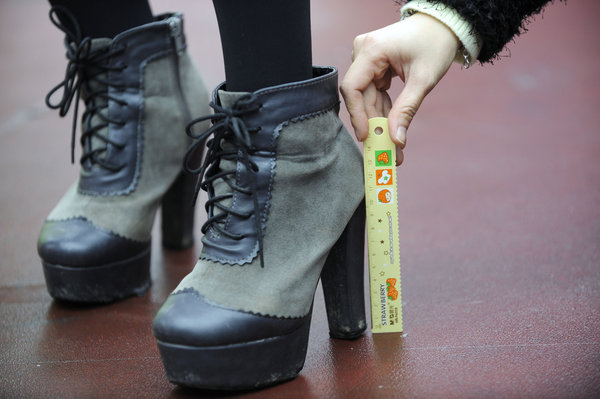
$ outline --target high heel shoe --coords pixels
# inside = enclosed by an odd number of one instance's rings
[[[364,226],[362,156],[338,117],[337,70],[314,67],[312,79],[263,89],[252,93],[230,93],[223,84],[213,93],[214,114],[196,121],[211,119],[214,125],[203,135],[195,136],[198,144],[211,135],[203,165],[193,171],[200,175],[198,188],[208,191],[207,221],[203,227],[203,251],[194,269],[166,300],[154,320],[153,328],[169,381],[180,385],[213,389],[245,389],[261,387],[290,379],[297,375],[303,366],[306,354],[314,293],[320,276],[323,282],[331,337],[351,339],[360,336],[366,327],[363,296]]]
[[[189,140],[184,131],[186,123],[191,120],[190,111],[207,112],[208,94],[186,51],[182,14],[163,14],[151,23],[122,32],[113,39],[93,39],[80,37],[75,19],[71,17],[75,31],[70,31],[57,20],[58,13],[70,16],[64,8],[52,8],[51,15],[52,22],[64,32],[68,62],[66,78],[47,95],[47,104],[64,116],[74,100],[75,110],[72,134],[74,146],[78,99],[81,95],[86,107],[82,117],[82,151],[80,175],[45,221],[38,240],[38,251],[41,258],[48,291],[53,298],[81,302],[108,302],[129,296],[143,294],[150,285],[150,253],[151,231],[156,211],[162,202],[163,243],[170,248],[186,248],[193,244],[193,177],[183,173],[181,165]],[[62,89],[61,101],[53,102],[54,93]]]

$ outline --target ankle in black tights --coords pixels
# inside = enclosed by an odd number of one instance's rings
[[[224,58],[227,91],[253,91],[265,87],[312,78],[311,28],[310,23],[310,0],[213,0],[220,32]]]
[[[131,28],[151,22],[153,18],[148,0],[85,0],[48,0],[52,6],[61,6],[67,9],[75,18],[79,26],[83,37],[89,36],[93,38],[104,37],[112,38],[118,34]],[[57,14],[63,24],[70,30],[75,31],[70,19],[62,17],[60,13]]]
[[[264,87],[312,78],[311,34],[310,21],[310,0],[213,0],[218,22],[223,50],[227,85],[227,91],[253,91]],[[128,29],[151,22],[153,18],[148,0],[49,0],[51,6],[63,6],[74,16],[81,30],[82,36],[111,38]],[[69,28],[73,28],[69,18],[61,18],[61,22]]]

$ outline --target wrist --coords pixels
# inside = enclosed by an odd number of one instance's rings
[[[467,21],[453,8],[440,3],[423,0],[413,0],[405,4],[401,9],[402,19],[403,19],[415,13],[420,13],[428,15],[443,24],[451,30],[458,39],[461,45],[456,54],[454,61],[463,64],[467,67],[476,60],[481,49],[481,41],[478,35],[474,30],[471,24]]]

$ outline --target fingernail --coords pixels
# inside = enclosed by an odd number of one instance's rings
[[[407,144],[406,143],[406,134],[407,130],[405,127],[401,126],[399,126],[396,133],[396,137],[399,142],[403,145]]]

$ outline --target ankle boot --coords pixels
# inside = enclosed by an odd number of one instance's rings
[[[314,293],[320,276],[323,284],[331,337],[352,339],[360,336],[366,327],[364,309],[363,278],[364,215],[363,198],[362,156],[338,116],[337,71],[333,68],[313,68],[313,79],[263,89],[250,93],[229,93],[222,84],[213,94],[213,125],[196,143],[212,135],[203,165],[195,171],[201,175],[200,188],[208,192],[207,221],[203,227],[203,250],[195,268],[183,280],[162,306],[154,320],[153,328],[169,381],[180,385],[213,389],[247,389],[269,385],[295,377],[303,366],[306,354]]]
[[[56,20],[56,12],[68,13],[63,9],[52,9],[51,20],[66,34],[65,43],[69,61],[65,80],[51,90],[46,99],[50,108],[59,108],[61,116],[65,115],[74,99],[73,147],[77,117],[77,105],[80,95],[85,104],[81,125],[81,174],[44,222],[38,241],[38,251],[41,258],[48,291],[53,298],[82,302],[108,302],[129,296],[143,294],[150,285],[150,264],[151,230],[157,209],[162,204],[162,237],[164,245],[171,248],[187,248],[193,244],[193,176],[182,173],[182,159],[190,142],[185,133],[185,126],[190,120],[190,110],[204,114],[208,108],[208,94],[186,51],[181,13],[158,16],[154,22],[128,30],[111,39],[80,38],[75,20],[76,33],[69,31]],[[62,99],[57,103],[52,101],[56,92],[62,89]]]

